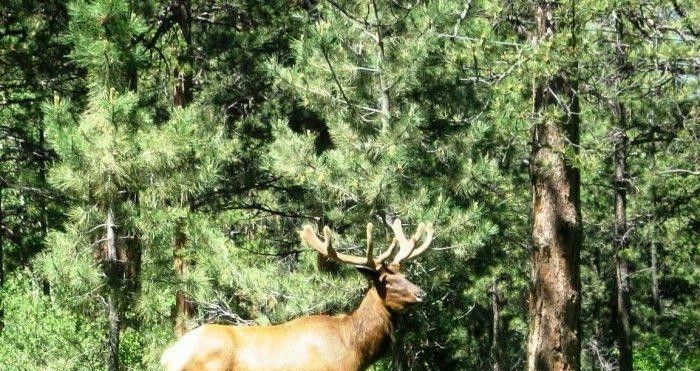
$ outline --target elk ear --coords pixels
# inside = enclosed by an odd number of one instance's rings
[[[367,266],[356,265],[355,268],[368,279],[373,281],[377,280],[379,276],[379,272],[370,268],[366,267]]]

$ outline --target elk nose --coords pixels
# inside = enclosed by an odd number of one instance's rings
[[[422,302],[425,297],[426,297],[426,292],[422,289],[415,293],[415,295],[417,302]]]

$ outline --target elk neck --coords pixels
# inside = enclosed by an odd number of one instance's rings
[[[391,342],[393,335],[393,328],[392,315],[384,305],[376,287],[373,284],[368,290],[363,299],[359,307],[350,315],[349,328],[350,335],[348,339],[363,358],[361,363],[368,365],[384,354]]]

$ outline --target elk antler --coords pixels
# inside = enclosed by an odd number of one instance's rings
[[[335,250],[332,245],[332,233],[329,227],[325,226],[323,229],[324,240],[322,242],[314,232],[311,226],[306,225],[300,233],[300,237],[310,246],[316,250],[322,255],[337,262],[363,266],[375,270],[392,254],[396,247],[396,238],[392,243],[388,249],[376,257],[373,257],[372,231],[373,227],[372,223],[367,223],[367,251],[365,257],[356,256],[340,253]]]
[[[391,227],[395,235],[394,241],[398,243],[400,249],[392,261],[392,265],[399,265],[404,261],[415,257],[426,251],[432,241],[434,232],[432,224],[427,224],[421,223],[419,224],[415,234],[408,240],[405,236],[400,219],[395,219]],[[423,243],[420,247],[415,248],[416,243],[419,241],[424,233],[426,235]]]

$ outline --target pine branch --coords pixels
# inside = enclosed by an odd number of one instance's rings
[[[350,101],[345,92],[340,81],[339,80],[333,67],[330,61],[325,45],[322,45],[321,48],[322,54],[331,72],[334,81],[340,92],[343,99],[348,106],[351,112],[354,117],[358,117],[358,115],[354,108],[354,105]]]

